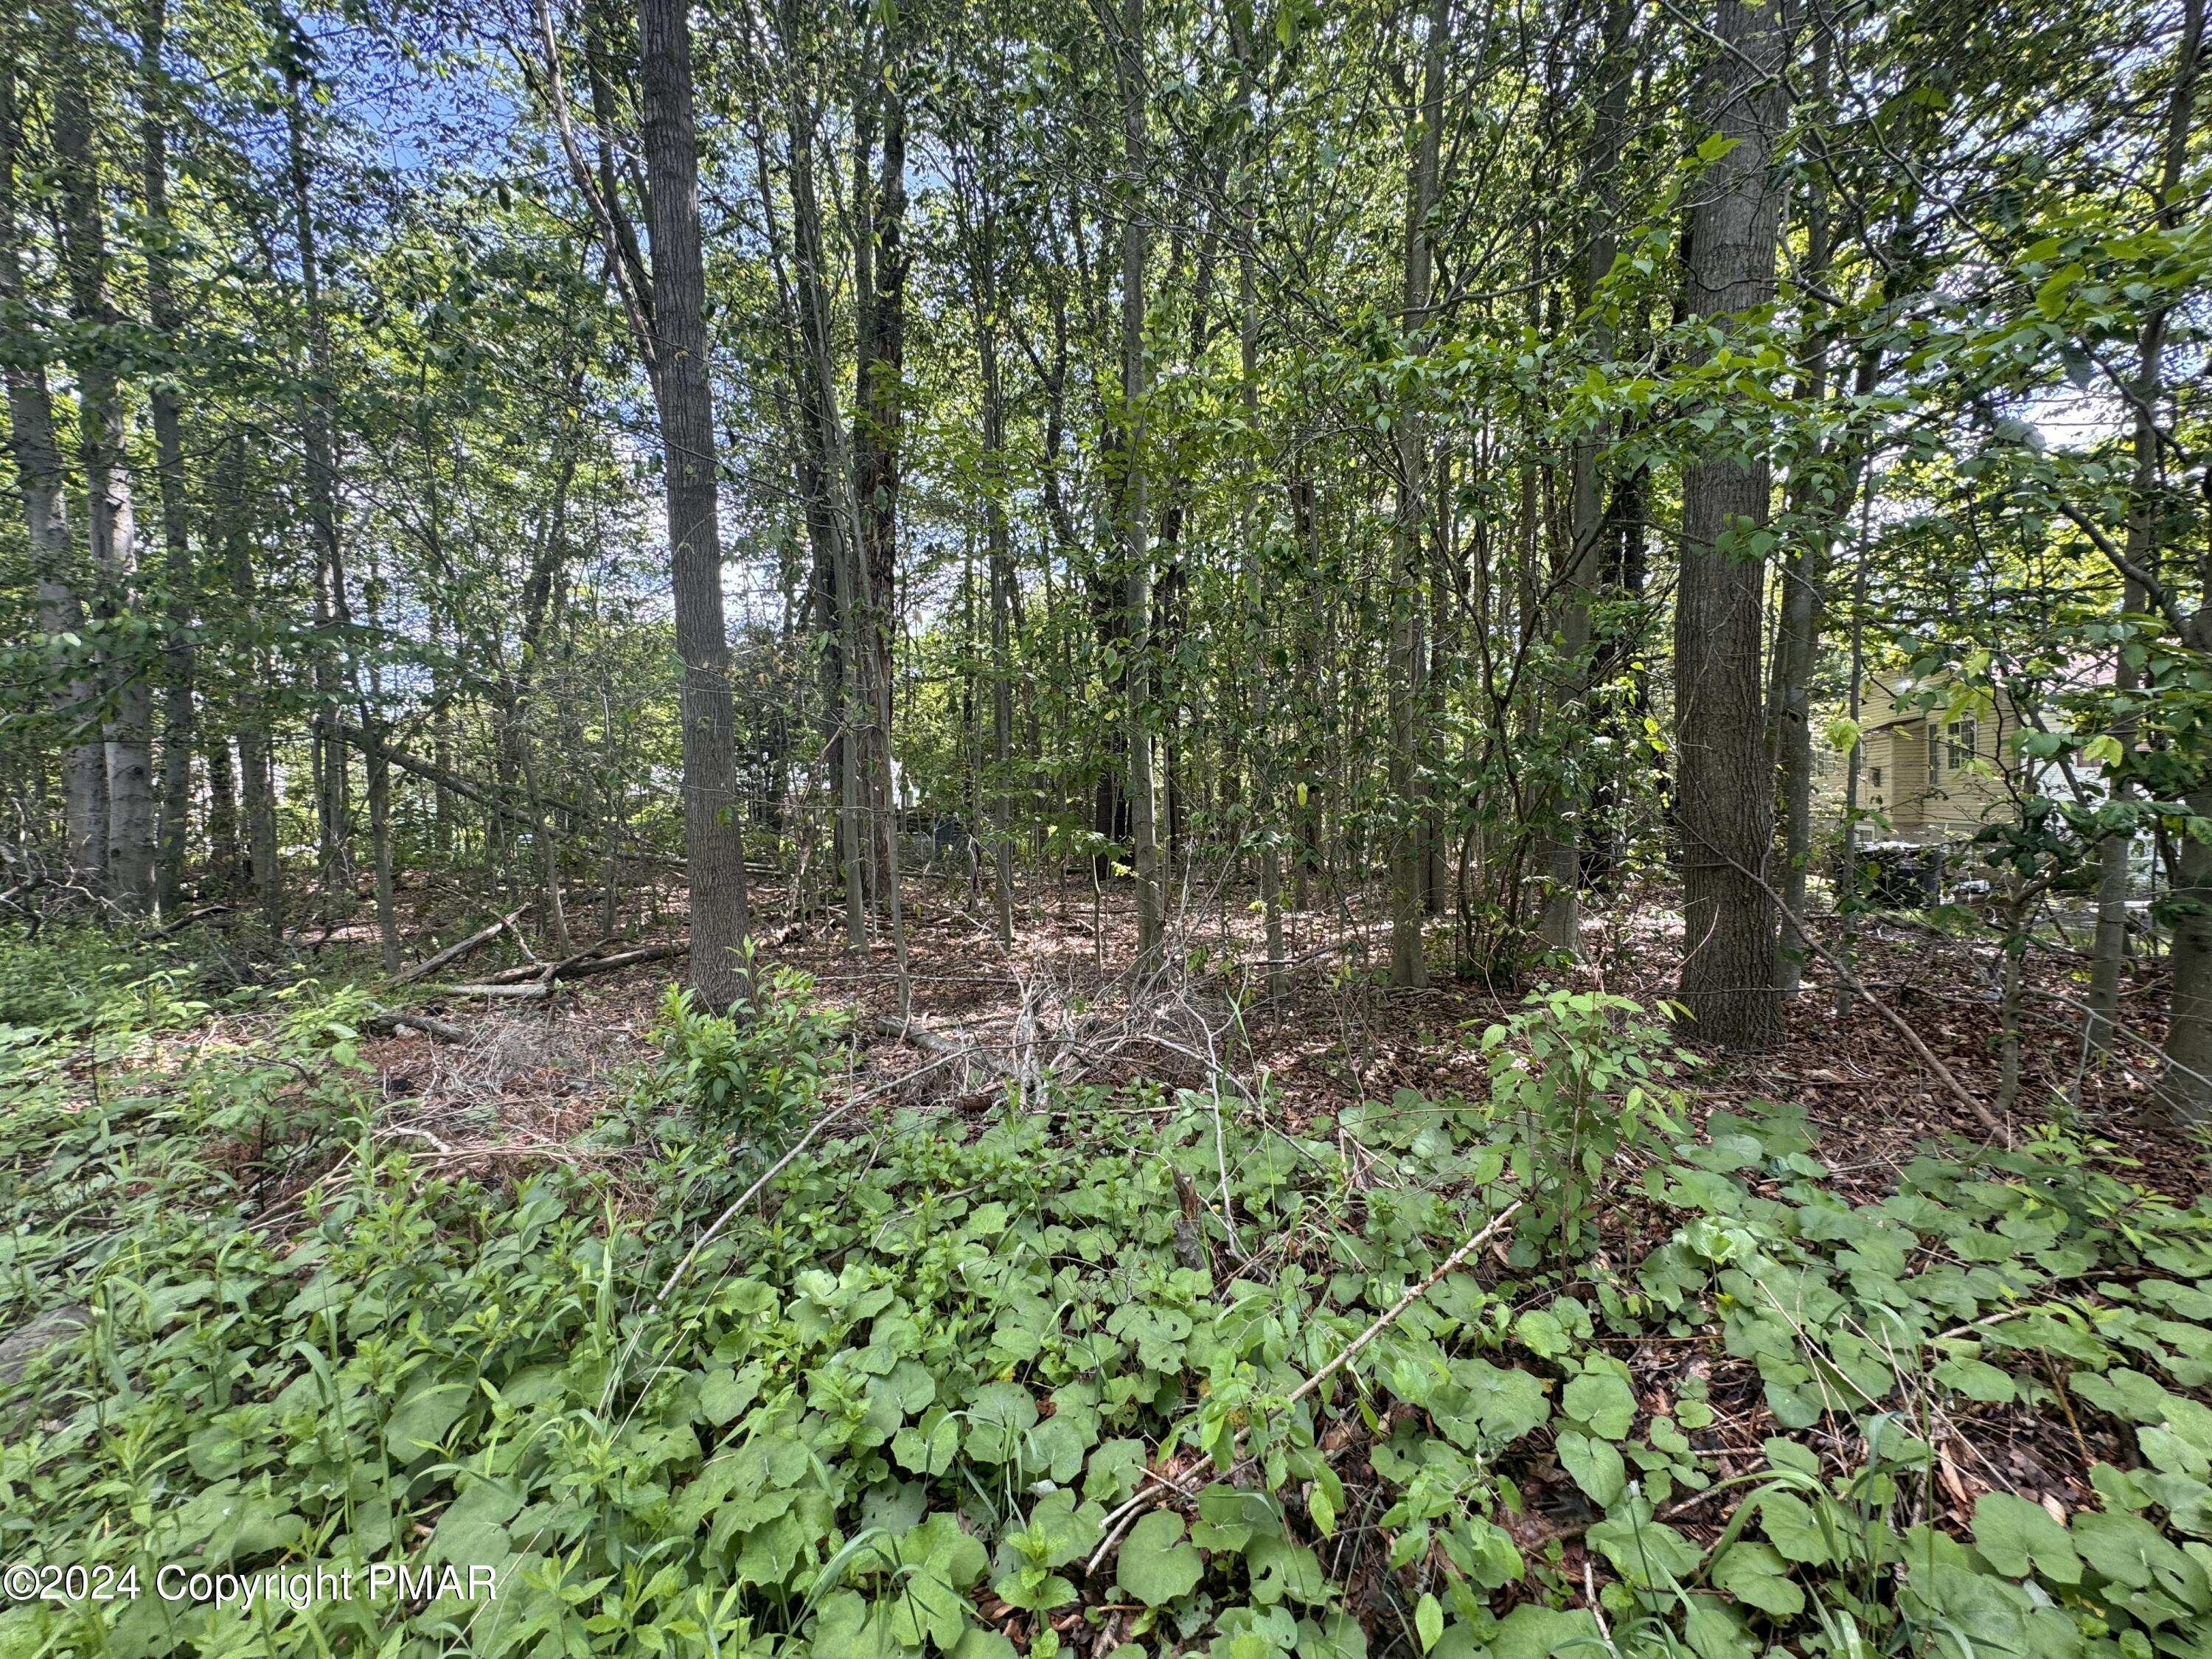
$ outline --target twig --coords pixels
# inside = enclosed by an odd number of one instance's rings
[[[1285,1406],[1293,1405],[1316,1390],[1323,1381],[1339,1370],[1446,1275],[1467,1260],[1497,1232],[1526,1202],[1516,1199],[1452,1254],[1419,1285],[1406,1292],[1391,1309],[1376,1319],[1343,1351],[1301,1384],[1286,1400]]]

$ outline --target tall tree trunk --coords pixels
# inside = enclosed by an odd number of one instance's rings
[[[980,205],[979,222],[971,230],[978,243],[973,267],[978,359],[981,381],[981,461],[988,570],[992,700],[992,757],[996,775],[990,793],[995,877],[995,926],[1001,946],[1012,945],[1013,811],[1012,675],[1010,626],[1015,577],[1006,506],[1005,402],[1000,354],[1000,320],[996,265],[995,209],[988,196]]]
[[[2133,479],[2124,550],[2133,568],[2158,580],[2161,540],[2160,465],[2157,412],[2165,394],[2162,368],[2169,311],[2160,305],[2146,316],[2140,333],[2133,404]],[[2097,927],[2094,942],[2087,1036],[2094,1048],[2108,1047],[2117,1017],[2127,934],[2128,863],[2135,836],[2131,831],[2107,836],[2100,845]],[[2177,226],[2185,207],[2180,191],[2203,54],[2203,0],[2187,0],[2177,52],[2157,198],[2156,222],[2164,230]],[[2204,1103],[2212,1103],[2212,1084],[2185,1085],[2184,1092],[2167,1086],[2168,1105],[2183,1115],[2203,1116]],[[2124,650],[2116,653],[2115,689],[2124,699],[2138,684],[2140,674]],[[2121,601],[2125,612],[2142,612],[2150,604],[2144,583],[2129,579]],[[2123,714],[2111,732],[2125,752],[2133,750],[2136,734],[2134,717]],[[2178,1010],[2181,997],[2180,958],[2176,955],[2175,997]],[[2124,780],[2115,793],[2123,799],[2133,792]]]
[[[86,478],[89,542],[99,586],[95,610],[102,620],[118,621],[134,607],[137,570],[127,417],[120,387],[101,339],[120,319],[108,294],[100,171],[88,98],[91,75],[70,24],[63,28],[63,65],[54,87],[52,126],[63,192],[62,243],[74,314],[92,337],[76,367],[79,393],[79,439]],[[107,714],[104,726],[107,802],[107,890],[115,905],[127,915],[145,915],[154,903],[155,806],[150,761],[151,685],[122,633],[108,645],[103,677]]]
[[[873,656],[871,683],[886,694],[892,683],[892,641],[896,630],[897,501],[901,481],[906,284],[910,258],[905,248],[907,122],[896,12],[887,8],[880,67],[868,94],[871,119],[862,130],[880,123],[881,145],[877,179],[867,179],[864,156],[854,185],[865,207],[856,252],[859,328],[853,434],[854,484],[869,605],[863,640]],[[873,831],[872,886],[882,903],[889,902],[897,804],[891,797],[888,716],[870,738],[868,805]]]
[[[1269,626],[1273,599],[1255,532],[1254,510],[1258,499],[1259,389],[1257,370],[1259,323],[1257,269],[1259,180],[1257,174],[1258,135],[1254,130],[1257,46],[1248,8],[1233,3],[1230,9],[1241,123],[1237,181],[1240,394],[1245,423],[1244,486],[1238,502],[1237,533],[1249,622],[1243,641],[1248,664],[1247,710],[1253,750],[1252,827],[1260,837],[1259,884],[1267,958],[1265,984],[1271,1000],[1282,1000],[1287,991],[1282,916],[1280,854],[1277,834],[1278,796],[1268,667],[1272,655]]]
[[[1676,791],[1686,933],[1680,992],[1700,1038],[1729,1049],[1771,1047],[1781,1036],[1780,1000],[1775,986],[1776,910],[1766,886],[1775,800],[1767,760],[1761,667],[1764,563],[1736,545],[1745,527],[1765,526],[1771,514],[1768,460],[1717,453],[1683,470],[1683,546],[1675,614]],[[1686,299],[1690,313],[1722,321],[1773,300],[1775,255],[1782,196],[1771,175],[1774,145],[1786,121],[1788,34],[1781,5],[1718,0],[1713,57],[1704,75],[1700,97],[1706,124],[1735,145],[1702,174],[1689,228]]]
[[[1633,69],[1627,46],[1636,8],[1626,0],[1608,0],[1597,70],[1599,87],[1588,174],[1590,194],[1580,298],[1589,307],[1617,252],[1620,200],[1616,178],[1623,144],[1628,93]],[[1610,432],[1601,424],[1575,445],[1571,459],[1569,553],[1559,586],[1559,651],[1568,667],[1559,695],[1563,702],[1581,705],[1588,698],[1592,640],[1590,592],[1597,580],[1607,518],[1601,496],[1599,461]],[[1547,886],[1539,932],[1551,950],[1579,955],[1582,827],[1588,785],[1562,792],[1546,817],[1538,854]],[[1613,353],[1613,331],[1598,307],[1590,313],[1589,337],[1592,356],[1603,360]]]
[[[1782,927],[1776,970],[1777,987],[1785,998],[1797,995],[1809,946],[1789,917],[1805,917],[1812,836],[1811,690],[1825,616],[1833,530],[1846,516],[1863,470],[1863,458],[1855,442],[1844,459],[1844,484],[1824,501],[1814,492],[1828,490],[1829,455],[1810,457],[1809,483],[1791,487],[1798,512],[1814,520],[1810,531],[1800,536],[1782,571],[1780,617],[1769,712],[1783,817]],[[1808,183],[1803,265],[1808,289],[1826,286],[1832,246],[1826,180],[1816,176]],[[1800,368],[1804,401],[1818,409],[1828,396],[1829,368],[1826,342],[1816,337],[1807,346]],[[1833,49],[1830,33],[1824,27],[1815,41],[1810,88],[1817,106],[1826,105]],[[1855,392],[1863,398],[1873,391],[1878,375],[1879,354],[1869,349],[1862,356]]]
[[[207,779],[208,801],[205,826],[209,847],[208,869],[214,896],[228,898],[241,891],[237,788],[231,745],[227,734],[202,732],[202,749]]]
[[[341,706],[349,611],[338,532],[331,374],[320,280],[320,253],[313,211],[312,159],[307,143],[304,87],[295,69],[287,65],[287,138],[291,204],[307,331],[307,385],[300,409],[309,525],[314,555],[312,676],[320,902],[328,917],[342,914],[350,900],[349,756],[337,731],[345,716]]]
[[[1415,988],[1427,983],[1421,933],[1428,875],[1421,805],[1426,739],[1422,716],[1423,614],[1420,589],[1428,455],[1424,424],[1416,411],[1401,409],[1396,420],[1397,499],[1389,595],[1389,785],[1395,813],[1391,844],[1391,985]],[[1409,337],[1426,334],[1431,269],[1431,216],[1437,204],[1449,12],[1449,0],[1431,0],[1428,13],[1422,90],[1408,173],[1403,246],[1403,330]]]
[[[55,437],[52,398],[43,366],[35,357],[10,352],[4,368],[10,414],[10,447],[23,500],[40,628],[48,637],[80,634],[84,626],[83,577],[78,568],[66,518],[64,470]],[[104,890],[106,868],[106,774],[102,747],[79,736],[96,717],[98,688],[79,670],[52,689],[50,703],[64,732],[61,769],[66,857],[71,879],[95,892]],[[21,48],[12,11],[0,41],[0,299],[20,307],[26,298],[17,222],[15,177],[22,135],[12,71]]]
[[[786,90],[799,364],[807,465],[819,491],[806,491],[810,532],[815,542],[817,580],[834,622],[836,681],[824,689],[833,694],[832,782],[837,793],[848,950],[866,952],[874,843],[869,806],[871,702],[865,690],[874,655],[865,645],[860,595],[863,571],[858,511],[854,501],[850,455],[836,402],[823,222],[815,179],[816,109],[799,78],[798,22],[785,8],[782,17],[787,82]]]
[[[252,633],[257,624],[258,595],[247,532],[245,437],[234,431],[224,444],[215,483],[216,507],[221,518],[224,564],[234,607],[233,624],[248,635],[243,672],[233,690],[250,878],[252,890],[272,940],[282,938],[284,927],[284,895],[277,830],[266,684],[267,656]]]
[[[194,721],[193,653],[191,641],[192,577],[180,416],[176,392],[167,381],[158,381],[150,393],[164,541],[167,607],[163,656],[163,721],[155,880],[156,907],[166,915],[181,903],[187,854]],[[167,83],[163,58],[167,0],[144,0],[140,21],[142,126],[148,310],[156,336],[175,341],[185,325],[173,291],[167,189]]]
[[[680,702],[687,866],[691,916],[690,982],[703,1003],[720,1010],[747,998],[748,897],[736,781],[734,711],[724,616],[715,436],[707,333],[689,12],[685,0],[641,0],[640,9],[642,100],[653,283],[653,379],[663,445],[678,648],[684,665]]]
[[[2162,1113],[2179,1124],[2197,1125],[2212,1118],[2212,851],[2191,836],[2182,836],[2172,898],[2178,915],[2171,953],[2172,993],[2158,1101]],[[2176,225],[2185,207],[2179,189],[2194,122],[2197,92],[2205,65],[2205,0],[2185,0],[2170,102],[2158,217],[2162,225]],[[2136,399],[2136,489],[2128,536],[2133,542],[2142,520],[2146,554],[2155,558],[2164,503],[2157,459],[2157,402],[2141,396]],[[2166,318],[2162,310],[2146,320],[2139,380],[2148,386],[2160,385]],[[2200,653],[2212,648],[2212,601],[2199,605],[2189,644]],[[2212,783],[2206,783],[2188,797],[2191,814],[2212,813]],[[2187,511],[2174,503],[2177,521]]]
[[[1156,977],[1161,964],[1164,937],[1164,896],[1157,822],[1152,700],[1151,558],[1146,446],[1148,382],[1145,336],[1149,232],[1146,192],[1149,157],[1145,0],[1123,0],[1116,61],[1122,112],[1121,337],[1123,401],[1121,526],[1127,656],[1125,706],[1137,928],[1134,984],[1140,988]]]

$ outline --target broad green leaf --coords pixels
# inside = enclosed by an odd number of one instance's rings
[[[1418,1638],[1424,1654],[1434,1649],[1443,1633],[1444,1616],[1441,1605],[1433,1595],[1425,1592],[1419,1598],[1415,1609],[1414,1624]]]
[[[1781,1556],[1790,1561],[1812,1565],[1826,1565],[1832,1557],[1829,1541],[1812,1509],[1804,1500],[1788,1492],[1771,1490],[1761,1492],[1757,1499],[1761,1528]]]
[[[1566,1418],[1583,1423],[1592,1435],[1609,1441],[1626,1436],[1633,1422],[1638,1405],[1627,1382],[1608,1372],[1587,1371],[1568,1382],[1560,1399],[1560,1410]]]
[[[1977,1548],[1996,1571],[2010,1577],[2025,1578],[2033,1570],[2053,1583],[2075,1584],[2081,1581],[2081,1564],[2067,1529],[2041,1506],[2011,1493],[1990,1492],[1978,1498],[1973,1515],[1973,1538]]]
[[[1116,1558],[1115,1576],[1124,1590],[1149,1606],[1158,1606],[1179,1598],[1195,1586],[1205,1568],[1199,1549],[1184,1540],[1184,1522],[1179,1515],[1156,1510],[1138,1521],[1122,1542]]]
[[[1572,1430],[1560,1429],[1556,1438],[1559,1459],[1583,1492],[1601,1508],[1607,1508],[1620,1500],[1626,1489],[1626,1474],[1620,1449],[1609,1441],[1594,1438]]]
[[[1729,1547],[1711,1570],[1711,1578],[1715,1586],[1733,1595],[1739,1601],[1782,1620],[1796,1618],[1806,1606],[1803,1591],[1788,1576],[1788,1565],[1776,1548],[1769,1545],[1740,1540]]]

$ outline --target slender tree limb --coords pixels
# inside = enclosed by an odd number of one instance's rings
[[[512,927],[528,907],[525,904],[422,962],[410,967],[392,977],[392,983],[403,983],[425,976],[486,944],[502,931]]]

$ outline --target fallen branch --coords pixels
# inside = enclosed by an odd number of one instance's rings
[[[902,1021],[892,1015],[884,1015],[866,1022],[865,1030],[904,1042],[922,1051],[945,1059],[964,1059],[1003,1077],[1015,1076],[1015,1066],[977,1045],[957,1043],[909,1020]]]
[[[549,981],[560,981],[611,972],[632,966],[688,956],[690,947],[688,941],[656,945],[617,953],[559,964],[548,976]]]
[[[237,908],[231,903],[217,902],[198,907],[155,929],[153,937],[168,938],[198,922],[234,911]],[[19,889],[11,889],[8,894],[0,895],[0,902],[8,902]]]
[[[1911,1046],[1920,1060],[1989,1131],[2011,1146],[2011,1127],[1965,1088],[1955,1075],[1935,1054],[1911,1025],[1875,995],[1850,970],[1839,954],[1824,945],[1761,876],[1729,859],[1729,865],[1763,890],[1803,944],[1824,958],[1854,994],[1863,997]]]
[[[392,983],[403,983],[422,977],[474,951],[490,940],[503,930],[511,927],[528,907],[525,905],[444,949],[425,961],[405,969],[392,977]]]
[[[532,1000],[550,998],[557,985],[581,977],[611,972],[632,966],[685,956],[690,949],[687,942],[658,945],[587,960],[571,959],[553,964],[550,969],[541,965],[527,970],[533,977],[521,982],[500,975],[486,981],[441,987],[440,994]]]
[[[550,981],[608,948],[616,940],[610,936],[554,963],[532,962],[496,972],[488,976],[483,982],[489,984],[505,984]]]
[[[363,1024],[372,1031],[387,1031],[396,1035],[416,1031],[438,1041],[457,1046],[465,1046],[472,1041],[472,1035],[465,1028],[435,1018],[410,1011],[402,1012],[380,1010]]]
[[[1286,1407],[1316,1391],[1323,1381],[1340,1370],[1431,1290],[1442,1278],[1456,1268],[1492,1238],[1526,1201],[1516,1199],[1436,1268],[1419,1285],[1407,1291],[1391,1309],[1374,1321],[1344,1350],[1295,1389],[1285,1402]]]

